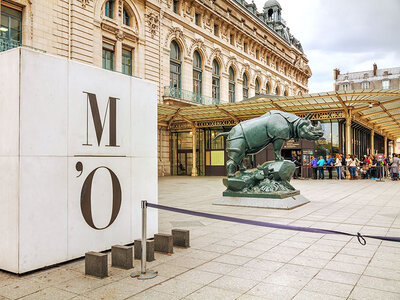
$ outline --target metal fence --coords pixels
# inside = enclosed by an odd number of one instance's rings
[[[218,104],[220,103],[220,99],[213,98],[189,91],[178,88],[167,86],[164,87],[164,92],[163,96],[166,97],[170,97],[185,101],[194,103],[210,105],[211,104]]]
[[[7,39],[3,38],[0,38],[0,52],[4,51],[21,46],[21,42]]]

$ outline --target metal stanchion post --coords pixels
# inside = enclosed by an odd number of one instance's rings
[[[338,169],[339,174],[337,174],[340,181],[342,177],[342,166],[339,166]]]
[[[146,200],[142,200],[141,204],[142,212],[142,226],[141,255],[141,271],[139,272],[135,272],[130,275],[132,278],[136,277],[141,280],[154,278],[158,275],[158,271],[146,270],[147,248],[147,202]]]
[[[379,178],[375,181],[379,182],[383,182],[385,181],[384,179],[384,175],[383,177],[384,173],[383,174],[384,170],[384,166],[379,166],[378,171],[379,169],[378,173],[379,171]]]

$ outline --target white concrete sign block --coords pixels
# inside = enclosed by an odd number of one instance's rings
[[[157,91],[155,85],[147,81],[29,50],[19,48],[0,53],[0,73],[7,74],[0,82],[0,237],[0,268],[15,273],[22,273],[83,256],[85,252],[105,250],[116,244],[128,244],[141,236],[141,217],[140,200],[157,201]],[[153,235],[158,229],[157,210],[148,210],[148,234]]]

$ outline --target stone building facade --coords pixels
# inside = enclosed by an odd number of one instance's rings
[[[374,63],[372,69],[367,71],[353,72],[341,74],[339,69],[334,69],[334,91],[343,90],[371,89],[400,89],[400,67],[396,67],[383,69],[378,69],[377,64]]]
[[[350,72],[341,74],[339,69],[334,69],[333,72],[334,78],[334,82],[333,86],[335,91],[352,90],[357,90],[380,89],[384,90],[395,89],[400,89],[400,67],[396,67],[390,68],[378,69],[377,63],[373,63],[372,69],[366,71]],[[400,153],[400,139],[393,142],[393,153]]]
[[[277,0],[268,0],[259,13],[254,3],[248,3],[242,0],[38,0],[0,0],[2,20],[0,31],[0,51],[20,44],[40,49],[52,54],[150,80],[158,84],[158,102],[181,106],[205,104],[215,104],[241,100],[259,94],[269,94],[285,96],[297,95],[308,92],[308,80],[312,74],[300,43],[291,33],[281,15],[282,10]],[[159,175],[170,175],[170,134],[168,128],[159,127]]]

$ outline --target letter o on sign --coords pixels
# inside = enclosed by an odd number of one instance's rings
[[[120,183],[117,177],[113,171],[106,167],[102,166],[93,170],[88,176],[85,180],[82,188],[81,195],[81,211],[84,218],[87,224],[94,229],[98,230],[102,230],[107,228],[114,222],[117,217],[120,210],[121,204],[121,188]],[[113,199],[111,200],[113,201],[111,218],[107,226],[102,228],[96,227],[93,221],[91,205],[91,198],[92,184],[94,176],[96,172],[99,168],[104,168],[108,170],[110,174],[112,182]]]

